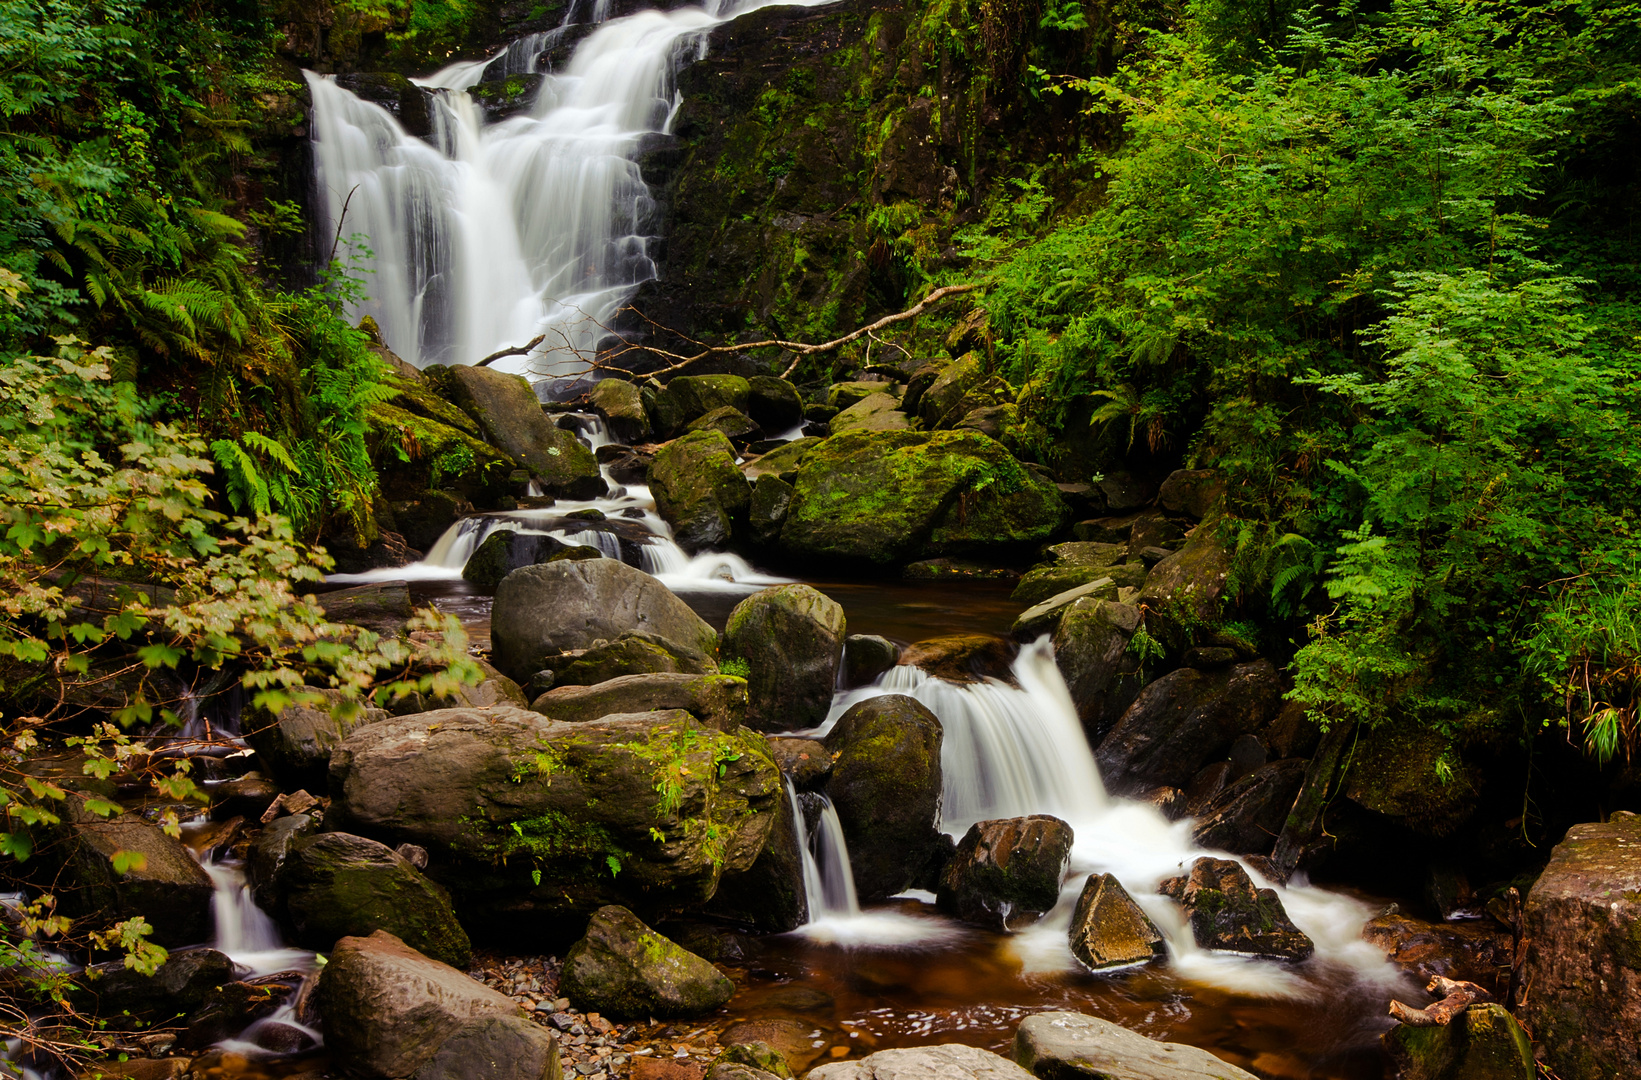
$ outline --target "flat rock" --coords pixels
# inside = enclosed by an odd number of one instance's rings
[[[1015,1061],[1041,1080],[1255,1080],[1254,1075],[1223,1061],[1207,1051],[1189,1045],[1152,1040],[1119,1025],[1075,1012],[1044,1012],[1025,1018],[1017,1032],[1013,1049]]]
[[[933,1046],[879,1051],[860,1059],[819,1066],[806,1074],[805,1080],[1024,1080],[1032,1074],[1005,1058],[982,1049],[962,1044],[942,1044]]]
[[[539,696],[530,706],[531,710],[556,720],[575,723],[591,721],[613,714],[682,709],[696,717],[704,726],[733,733],[746,718],[747,682],[732,676],[658,672],[624,675],[587,686],[577,685],[559,686]]]

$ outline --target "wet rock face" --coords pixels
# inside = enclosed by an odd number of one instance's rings
[[[102,1016],[115,1016],[127,1012],[137,1015],[170,1015],[191,1011],[201,1005],[215,987],[233,979],[234,963],[222,953],[207,947],[173,951],[153,975],[144,975],[125,966],[123,960],[100,964],[87,969],[85,978],[73,994],[76,1005]]]
[[[1306,775],[1307,761],[1300,759],[1288,759],[1264,765],[1234,781],[1215,795],[1197,812],[1199,819],[1192,833],[1193,842],[1202,847],[1239,854],[1269,854],[1274,847]]]
[[[482,82],[469,88],[468,93],[483,111],[486,123],[496,123],[509,117],[529,111],[538,96],[544,77],[537,73],[525,73]]]
[[[1396,1065],[1398,1080],[1531,1080],[1538,1075],[1528,1034],[1501,1004],[1472,1004],[1446,1026],[1418,1027],[1398,1025],[1382,1036],[1382,1043]],[[1585,1075],[1593,1077],[1607,1074],[1560,1074],[1564,1076]]]
[[[858,1060],[822,1065],[810,1071],[804,1080],[1024,1080],[1032,1074],[1005,1058],[979,1048],[961,1044],[943,1044],[933,1046],[879,1051]]]
[[[1084,729],[1095,743],[1114,726],[1143,687],[1140,658],[1129,645],[1142,620],[1139,608],[1090,597],[1076,600],[1066,608],[1054,630],[1054,655]]]
[[[489,534],[475,550],[462,570],[463,579],[484,589],[495,589],[507,575],[518,569],[551,561],[558,554],[570,550],[571,546],[554,537],[542,534],[523,534],[511,529],[497,529]]]
[[[338,1065],[355,1074],[375,1078],[408,1077],[433,1057],[443,1044],[474,1019],[521,1016],[520,1006],[453,968],[422,955],[383,930],[366,937],[342,938],[330,955],[317,986],[317,1005],[327,1033],[327,1047]]]
[[[608,905],[591,916],[586,935],[567,953],[559,987],[578,1008],[622,1018],[698,1016],[725,1004],[733,994],[733,983],[707,961],[678,946],[644,924],[626,908]]]
[[[725,626],[721,655],[743,661],[747,667],[748,703],[747,722],[758,731],[787,731],[817,726],[824,720],[830,707],[847,631],[842,606],[808,585],[788,585],[762,590],[740,602],[732,611]]]
[[[1162,934],[1112,874],[1093,874],[1087,879],[1073,914],[1069,935],[1072,952],[1083,963],[1094,970],[1126,966],[1148,962],[1162,953],[1165,944]]]
[[[608,378],[598,382],[588,396],[590,407],[605,419],[611,436],[617,443],[634,445],[645,440],[649,433],[649,421],[639,389],[632,383],[622,379]]]
[[[1108,1021],[1072,1012],[1044,1012],[1025,1018],[1017,1032],[1013,1048],[1014,1060],[1041,1080],[1253,1080],[1253,1075],[1223,1061],[1208,1052],[1189,1045],[1156,1041]]]
[[[1157,891],[1179,902],[1186,912],[1196,943],[1203,948],[1281,959],[1302,960],[1314,953],[1314,943],[1290,921],[1274,889],[1257,889],[1244,869],[1231,860],[1202,857],[1194,862],[1188,875],[1170,878],[1160,884]]]
[[[327,952],[339,938],[365,936],[384,929],[426,956],[462,969],[472,961],[468,936],[456,920],[447,892],[425,877],[400,854],[373,840],[333,831],[293,842],[277,879],[284,909],[301,945]]]
[[[670,524],[680,547],[692,554],[705,550],[726,548],[746,521],[750,505],[751,488],[735,463],[736,452],[729,439],[719,430],[699,430],[667,443],[656,455],[649,470],[649,481],[659,514]]]
[[[895,665],[899,656],[899,647],[887,639],[877,635],[850,635],[846,638],[843,663],[846,685],[851,688],[870,685]]]
[[[1511,933],[1489,919],[1431,923],[1397,912],[1388,912],[1369,921],[1363,928],[1362,938],[1383,950],[1390,961],[1414,976],[1417,983],[1424,985],[1437,976],[1472,982],[1502,992],[1496,985],[1500,970],[1508,970],[1512,963],[1513,942]]]
[[[1543,1048],[1547,1064],[1565,1079],[1641,1075],[1641,815],[1618,811],[1605,823],[1580,824],[1570,829],[1527,896],[1524,935],[1531,941],[1521,982],[1530,989],[1520,1015]]]
[[[909,888],[937,836],[942,786],[940,755],[943,732],[938,718],[919,702],[904,695],[886,695],[858,703],[839,718],[823,744],[836,758],[824,789],[838,812],[850,853],[858,895],[863,900],[890,896]]]
[[[743,413],[750,407],[751,387],[746,379],[732,375],[678,376],[650,399],[650,413],[653,426],[659,437],[670,438],[682,432],[689,423],[717,409],[728,408]]]
[[[1280,703],[1281,685],[1273,665],[1263,660],[1209,672],[1183,667],[1146,686],[1096,749],[1096,759],[1109,790],[1121,794],[1161,785],[1185,788],[1207,761],[1224,756],[1238,736],[1258,731],[1273,717]]]
[[[669,653],[705,661],[716,652],[717,636],[687,605],[657,580],[614,559],[558,562],[524,568],[509,575],[498,588],[492,613],[493,662],[505,673],[523,684],[542,668],[544,659],[572,650],[586,649],[600,639],[607,642],[632,632],[641,632],[665,641]]]
[[[988,634],[975,633],[946,635],[915,642],[900,652],[897,661],[898,665],[915,667],[935,677],[958,683],[973,683],[988,678],[1009,679],[1015,651],[1007,641]]]
[[[771,933],[783,933],[796,929],[808,920],[809,912],[803,876],[803,864],[791,799],[783,797],[777,801],[773,811],[774,821],[764,848],[750,868],[741,873],[725,875],[705,910],[711,915]]]
[[[444,710],[399,718],[363,729],[339,748],[332,765],[332,812],[338,827],[428,849],[431,868],[468,914],[504,909],[524,933],[543,915],[585,913],[612,901],[632,906],[683,908],[708,900],[723,875],[744,872],[764,849],[783,790],[764,738],[743,728],[732,734],[709,729],[681,710],[612,715],[592,722],[564,723],[513,707]]]
[[[803,420],[803,401],[796,387],[784,379],[771,376],[756,376],[749,379],[749,398],[746,412],[772,438],[793,428]]]
[[[969,828],[942,874],[936,902],[940,910],[971,923],[1005,931],[1019,930],[1037,921],[1055,906],[1073,842],[1073,830],[1065,821],[1045,814],[1027,817],[978,822]]]
[[[542,1080],[559,1054],[558,1044],[543,1027],[527,1019],[511,1016],[483,1016],[468,1021],[458,1028],[413,1075],[412,1080]]]
[[[571,433],[559,428],[545,416],[533,390],[522,377],[466,364],[445,368],[440,373],[425,372],[448,391],[453,401],[477,422],[487,439],[530,470],[550,493],[575,498],[592,498],[605,490],[593,453]]]

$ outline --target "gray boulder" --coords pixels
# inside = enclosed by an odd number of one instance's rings
[[[771,376],[756,376],[748,379],[749,397],[745,412],[773,438],[795,426],[803,420],[803,401],[796,387],[787,380]]]
[[[444,369],[440,378],[456,405],[477,421],[487,440],[524,464],[551,494],[574,498],[590,498],[602,493],[605,487],[592,452],[571,433],[559,428],[543,412],[536,395],[524,378],[485,367],[458,365]]]
[[[611,714],[683,709],[691,714],[704,726],[732,733],[744,722],[747,710],[747,681],[732,676],[679,673],[643,673],[620,676],[591,685],[559,686],[539,696],[530,709],[556,720],[575,723],[600,719]]]
[[[544,657],[543,661],[554,677],[550,686],[593,686],[624,676],[638,674],[677,674],[702,675],[718,673],[716,664],[709,658],[697,653],[682,655],[672,650],[671,642],[648,633],[629,632],[607,641],[598,641],[588,648]]]
[[[1069,935],[1071,951],[1082,963],[1095,970],[1129,966],[1149,962],[1164,950],[1164,938],[1154,924],[1112,874],[1091,874],[1085,883],[1073,913]]]
[[[650,928],[624,907],[606,906],[593,914],[584,937],[567,952],[560,978],[560,989],[578,1009],[624,1018],[700,1016],[726,1004],[735,990],[732,982],[708,962],[677,945]]]
[[[136,815],[124,812],[106,819],[86,810],[84,797],[70,791],[57,810],[62,820],[55,829],[66,833],[67,882],[65,910],[70,914],[96,917],[102,925],[142,915],[154,927],[150,940],[165,947],[179,947],[205,941],[211,929],[212,881],[182,843]],[[115,868],[116,854],[141,860],[122,871]]]
[[[1277,713],[1283,688],[1273,665],[1262,660],[1207,672],[1186,668],[1178,669],[1147,685],[1100,743],[1095,754],[1103,779],[1113,793],[1126,794],[1162,785],[1185,788],[1205,762],[1224,757],[1238,736],[1259,731]]]
[[[853,688],[871,684],[897,664],[900,650],[896,644],[880,635],[856,635],[846,636],[843,661],[845,682],[848,687]]]
[[[811,587],[802,584],[778,586],[752,594],[734,608],[725,625],[721,655],[745,661],[747,668],[748,703],[747,722],[760,731],[784,731],[816,726],[824,720],[830,707],[847,630],[843,607]]]
[[[282,899],[277,883],[279,874],[294,843],[317,832],[320,824],[316,816],[308,813],[280,816],[261,830],[251,845],[246,865],[246,875],[256,903],[268,913],[277,917],[283,914]]]
[[[735,462],[736,452],[729,439],[718,430],[699,430],[672,441],[658,451],[649,469],[649,482],[658,513],[670,524],[678,545],[691,554],[728,547],[738,527],[744,527],[750,507],[751,489]]]
[[[1041,1080],[1256,1080],[1253,1075],[1218,1058],[1206,1051],[1189,1045],[1152,1040],[1119,1025],[1075,1012],[1044,1012],[1025,1018],[1017,1032],[1013,1049],[1015,1061]]]
[[[687,605],[656,579],[614,559],[551,563],[529,567],[511,573],[498,587],[491,615],[493,663],[510,677],[523,684],[546,665],[546,658],[568,651],[586,649],[597,641],[611,641],[626,633],[641,632],[664,641],[669,653],[708,662],[717,649],[717,635]]]
[[[806,1074],[805,1080],[1026,1080],[1031,1074],[1006,1058],[979,1048],[963,1044],[943,1044],[923,1047],[883,1050],[854,1061],[845,1061],[819,1066]]]
[[[1033,924],[1056,905],[1073,841],[1073,830],[1066,822],[1046,814],[1027,817],[978,822],[969,828],[940,877],[937,901],[939,909],[964,921],[1004,931],[1014,931]]]
[[[383,930],[366,937],[348,937],[337,943],[320,975],[316,992],[317,1009],[325,1027],[327,1049],[335,1064],[353,1074],[382,1080],[411,1076],[434,1057],[442,1046],[475,1019],[523,1016],[518,1004],[454,968],[426,957]]]
[[[558,1044],[546,1027],[517,1016],[486,1015],[469,1020],[456,1029],[412,1075],[410,1080],[548,1080],[559,1075]]]
[[[884,695],[858,703],[841,716],[824,741],[825,749],[836,758],[824,789],[838,812],[850,854],[858,894],[862,900],[891,896],[911,886],[924,860],[939,838],[938,825],[942,791],[941,748],[943,733],[939,719],[918,701],[903,695]]]
[[[464,969],[472,959],[468,936],[457,921],[447,893],[395,851],[376,841],[345,833],[329,832],[292,842],[278,877],[278,890],[284,900],[284,910],[300,944],[324,952],[342,937],[364,937],[378,930],[387,931],[428,957]]]

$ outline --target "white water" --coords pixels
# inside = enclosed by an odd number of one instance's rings
[[[502,362],[543,375],[582,369],[636,286],[656,275],[647,249],[653,205],[633,156],[645,136],[668,131],[679,102],[673,79],[680,63],[700,56],[712,26],[763,3],[708,0],[707,6],[643,12],[605,23],[578,45],[563,71],[548,73],[529,113],[487,125],[466,90],[482,77],[489,61],[458,63],[419,81],[434,90],[434,145],[408,135],[390,114],[311,72],[315,161],[326,212],[324,236],[362,234],[372,254],[359,262],[370,298],[352,313],[374,316],[389,347],[412,364],[471,363],[495,351],[547,334],[533,356]],[[537,34],[494,58],[501,69],[527,71],[549,36]]]
[[[1363,924],[1376,912],[1363,902],[1302,883],[1278,886],[1249,871],[1259,884],[1275,887],[1292,921],[1316,943],[1315,959],[1306,965],[1291,965],[1199,949],[1175,903],[1155,892],[1162,879],[1187,871],[1197,857],[1211,853],[1192,844],[1190,821],[1169,822],[1154,806],[1107,796],[1047,638],[1023,648],[1011,671],[1018,687],[995,679],[961,686],[904,666],[891,669],[876,685],[841,694],[817,734],[826,732],[850,706],[872,697],[898,692],[919,700],[942,720],[943,830],[959,838],[974,821],[1048,813],[1067,821],[1075,831],[1070,867],[1057,907],[1041,921],[1011,938],[1012,950],[1028,971],[1064,971],[1078,968],[1067,941],[1072,909],[1089,873],[1112,872],[1168,938],[1169,961],[1175,974],[1188,981],[1261,998],[1319,997],[1329,984],[1317,975],[1324,968],[1343,969],[1362,982],[1392,986],[1402,979],[1380,951],[1360,938]],[[892,936],[868,941],[883,945],[902,944]]]
[[[314,967],[315,954],[310,951],[285,947],[278,925],[257,905],[245,880],[243,867],[234,863],[208,861],[201,864],[214,885],[213,902],[214,929],[212,947],[225,954],[239,966],[246,968],[258,976],[289,970],[306,971]]]

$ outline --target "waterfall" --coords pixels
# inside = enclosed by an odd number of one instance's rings
[[[1077,969],[1066,940],[1072,911],[1087,874],[1112,872],[1166,935],[1173,970],[1191,981],[1263,997],[1300,997],[1323,992],[1299,968],[1197,948],[1178,907],[1155,891],[1163,879],[1186,871],[1197,857],[1211,853],[1193,844],[1190,820],[1170,822],[1154,806],[1107,795],[1047,637],[1023,647],[1011,670],[1016,686],[996,679],[959,686],[903,665],[889,670],[875,685],[839,694],[817,735],[826,733],[848,707],[882,694],[905,694],[925,704],[942,723],[943,830],[960,837],[974,821],[1048,813],[1066,820],[1075,832],[1069,872],[1058,905],[1045,919],[1011,938],[1012,949],[1029,970],[1058,971]],[[1317,962],[1344,968],[1362,981],[1392,986],[1400,977],[1378,949],[1361,939],[1361,927],[1375,912],[1363,901],[1297,882],[1282,887],[1249,870],[1257,883],[1275,887],[1291,919],[1315,942]]]
[[[815,923],[830,918],[853,918],[861,914],[841,823],[831,801],[821,794],[822,807],[814,837],[808,835],[805,816],[791,778],[783,778],[794,820],[794,829],[801,858],[809,923]]]
[[[314,953],[285,947],[278,925],[256,903],[247,885],[242,865],[210,858],[202,862],[202,867],[211,879],[214,887],[212,906],[214,921],[212,947],[228,956],[239,966],[247,968],[258,976],[289,970],[308,970],[314,966]]]
[[[306,73],[313,100],[312,138],[326,237],[362,235],[370,253],[357,258],[370,295],[351,314],[374,316],[389,347],[412,364],[470,363],[494,351],[548,335],[536,356],[513,361],[514,368],[549,374],[573,369],[590,357],[636,286],[656,276],[648,250],[654,207],[634,157],[644,137],[668,132],[679,101],[673,79],[681,62],[700,56],[709,30],[729,16],[761,4],[646,11],[604,23],[578,44],[563,71],[547,72],[529,113],[487,125],[466,90],[481,79],[532,70],[551,34],[522,39],[486,62],[460,62],[418,82],[429,89],[433,144],[412,136],[384,109],[359,99],[327,77]]]

